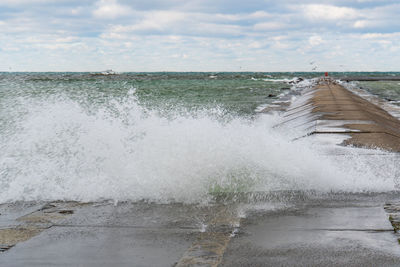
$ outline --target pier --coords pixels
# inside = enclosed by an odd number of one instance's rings
[[[400,121],[382,108],[348,90],[330,78],[325,78],[318,81],[316,86],[304,92],[301,97],[286,110],[284,123],[289,123],[295,127],[303,128],[307,135],[342,135],[344,139],[343,144],[367,148],[384,149],[382,150],[400,152]]]

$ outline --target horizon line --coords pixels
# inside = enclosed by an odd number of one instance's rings
[[[358,71],[354,70],[344,71],[302,71],[298,70],[294,71],[211,71],[213,70],[207,71],[176,71],[160,70],[158,71],[115,71],[114,70],[115,74],[130,73],[323,73],[327,72],[334,73],[348,73],[355,72],[359,73],[368,72],[378,72],[395,73],[399,73],[400,70],[395,71],[391,70],[390,71],[378,70],[366,70]],[[11,71],[0,71],[0,73],[100,73],[105,71],[58,71],[54,70],[40,71]]]

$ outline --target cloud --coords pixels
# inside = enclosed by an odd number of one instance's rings
[[[54,3],[58,1],[56,0],[1,0],[0,2],[0,6],[17,6],[24,5],[41,4],[45,4]]]
[[[231,22],[239,17],[234,16],[236,15],[229,16],[230,20],[224,20],[221,14],[212,15],[204,13],[195,13],[176,11],[150,11],[137,13],[137,18],[135,22],[131,24],[123,24],[111,25],[102,36],[108,38],[112,36],[124,37],[129,38],[129,35],[136,34],[144,35],[149,34],[171,35],[172,34],[185,36],[189,35],[190,36],[237,36],[246,34],[245,27]]]
[[[370,26],[370,22],[366,20],[357,20],[354,24],[354,26],[353,24],[354,28],[364,28],[368,26],[369,24]]]
[[[62,36],[64,37],[57,38],[53,41],[60,43],[68,43],[73,42],[78,40],[78,38],[73,36],[64,36],[66,37]]]
[[[309,43],[311,47],[317,46],[323,43],[324,41],[320,36],[316,35],[309,37],[308,42]]]
[[[338,20],[343,19],[347,20],[352,19],[359,17],[361,12],[360,10],[356,10],[352,8],[346,7],[342,7],[330,5],[314,4],[307,5],[303,5],[302,8],[305,17],[309,19],[314,21],[321,20]]]
[[[112,19],[129,15],[133,13],[132,9],[128,6],[121,5],[115,0],[100,0],[100,1],[96,3],[97,8],[93,11],[93,15],[98,18]]]
[[[400,32],[396,32],[394,33],[371,33],[363,34],[362,33],[361,38],[366,39],[375,39],[392,38],[399,38],[400,36]]]
[[[255,24],[253,28],[257,31],[264,31],[277,30],[281,29],[288,28],[288,25],[285,24],[280,22],[276,22],[272,21],[273,22],[267,22],[259,23]]]
[[[168,11],[155,11],[153,12],[147,12],[142,20],[138,23],[129,27],[128,26],[129,31],[143,31],[154,30],[161,31],[169,29],[173,31],[173,30],[179,23],[184,21],[187,16],[184,12]]]
[[[339,61],[346,61],[342,65],[357,67],[357,63],[384,68],[400,68],[400,54],[392,52],[399,51],[400,5],[394,0],[381,1],[377,0],[329,0],[325,1],[309,0],[302,1],[288,0],[278,1],[250,0],[246,2],[238,0],[145,0],[13,0],[0,0],[0,66],[13,66],[14,70],[45,70],[95,70],[97,66],[112,68],[120,71],[183,70],[234,70],[239,63],[243,70],[294,70],[304,68],[310,57],[317,58],[326,63],[325,67],[340,65]],[[368,57],[356,57],[357,52]],[[379,65],[381,61],[388,64]]]

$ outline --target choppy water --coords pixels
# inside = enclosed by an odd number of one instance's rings
[[[128,73],[110,76],[96,76],[86,73],[2,73],[0,79],[0,202],[23,200],[71,200],[96,201],[101,199],[200,202],[208,202],[214,193],[227,192],[273,192],[287,190],[326,192],[384,192],[397,190],[397,181],[400,174],[396,156],[358,157],[356,153],[338,157],[330,157],[317,145],[308,140],[292,142],[292,129],[272,128],[281,120],[279,116],[260,114],[254,110],[277,99],[279,95],[287,93],[290,86],[286,82],[296,77],[310,78],[320,76],[320,73]],[[384,97],[390,94],[390,101],[400,101],[400,85],[395,82],[367,82],[359,85],[373,93]],[[375,75],[370,73],[357,73],[349,75]]]
[[[393,104],[400,106],[400,81],[380,81],[376,82],[363,82],[357,83],[360,87],[371,93],[380,97],[388,101]]]

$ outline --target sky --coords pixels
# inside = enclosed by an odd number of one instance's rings
[[[111,69],[119,72],[164,71],[313,71],[400,71],[400,0],[302,0],[130,0],[0,0],[0,71],[100,71]]]

